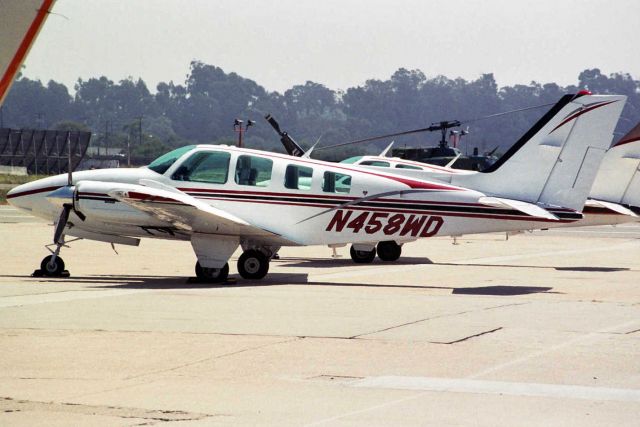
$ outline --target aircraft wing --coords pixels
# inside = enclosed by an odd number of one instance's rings
[[[108,192],[109,196],[117,200],[187,232],[220,235],[224,235],[255,238],[275,244],[282,244],[295,245],[298,244],[277,234],[253,225],[234,215],[203,202],[178,190],[172,191],[131,184],[122,184],[121,188],[115,188]]]
[[[0,106],[7,94],[18,72],[47,17],[53,6],[55,0],[21,0],[1,2],[0,8],[2,12],[0,16],[0,55]]]

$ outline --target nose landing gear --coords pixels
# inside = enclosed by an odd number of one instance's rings
[[[51,252],[51,255],[46,256],[40,263],[40,269],[35,270],[32,275],[34,277],[68,277],[70,276],[69,272],[65,269],[65,264],[63,259],[59,255],[62,247],[68,247],[67,244],[81,239],[77,238],[65,242],[64,237],[60,236],[57,243],[44,246]],[[50,248],[55,245],[55,250]]]

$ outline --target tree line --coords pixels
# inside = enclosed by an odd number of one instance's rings
[[[20,75],[7,96],[0,118],[4,127],[27,128],[87,129],[93,132],[92,145],[122,147],[129,141],[133,154],[152,157],[175,147],[195,143],[234,143],[236,139],[233,129],[234,119],[253,120],[257,123],[244,135],[245,147],[282,151],[278,136],[263,118],[268,112],[276,117],[282,127],[307,148],[320,138],[320,146],[383,134],[425,127],[432,123],[447,120],[468,120],[469,134],[462,140],[461,149],[471,151],[475,146],[482,152],[497,148],[502,153],[525,132],[549,107],[544,105],[556,102],[562,95],[586,88],[594,93],[628,95],[628,100],[616,130],[618,138],[640,121],[640,82],[627,73],[604,74],[598,69],[587,69],[579,74],[577,84],[563,87],[555,83],[519,85],[498,87],[492,74],[484,74],[475,80],[453,79],[443,76],[428,77],[419,70],[398,69],[388,80],[368,80],[362,85],[337,92],[311,80],[280,93],[268,91],[257,83],[234,73],[226,73],[218,67],[194,60],[184,83],[160,82],[153,94],[143,80],[130,78],[115,82],[105,76],[76,81],[73,96],[66,86],[53,80],[46,83]],[[318,152],[317,157],[339,160],[350,155],[376,152],[391,141],[381,141],[374,144]],[[396,139],[396,146],[428,146],[436,144],[439,135],[420,134]],[[543,107],[485,119],[491,115],[538,105]]]

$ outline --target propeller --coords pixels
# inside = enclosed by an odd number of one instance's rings
[[[279,124],[271,114],[267,114],[265,118],[274,129],[280,136],[281,138],[280,140],[288,154],[294,156],[299,157],[303,156],[305,152],[295,140],[289,136],[287,132],[281,130]]]
[[[67,185],[59,188],[53,191],[46,196],[49,201],[54,204],[61,207],[61,211],[57,221],[53,240],[54,244],[63,244],[62,238],[71,210],[84,222],[87,217],[75,207],[75,202],[77,199],[77,188],[73,184],[72,168],[70,132],[67,132],[68,154],[68,164]]]

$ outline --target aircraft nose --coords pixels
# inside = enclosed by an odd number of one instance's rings
[[[26,199],[20,196],[25,193],[27,184],[23,184],[9,190],[6,197],[8,203],[15,207],[22,208],[26,207],[25,205]]]

